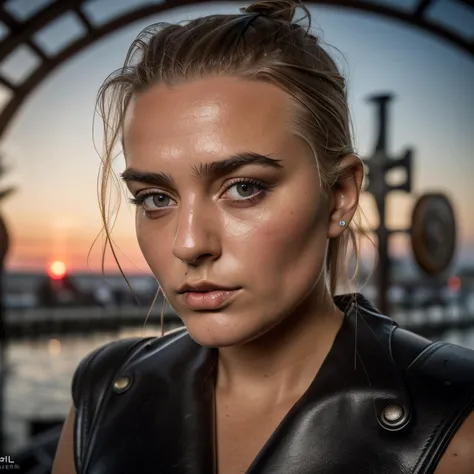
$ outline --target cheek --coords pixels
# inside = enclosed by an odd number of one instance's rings
[[[248,224],[241,226],[240,238],[235,240],[240,248],[239,254],[253,267],[260,272],[265,268],[271,271],[277,271],[289,265],[294,265],[303,260],[316,264],[323,253],[327,230],[327,223],[324,217],[322,206],[315,207],[314,205],[300,205],[298,209],[290,206],[262,213],[257,220],[252,220],[252,225]]]
[[[284,305],[290,302],[294,303],[304,297],[320,279],[324,268],[327,233],[327,224],[324,218],[324,212],[313,205],[302,209],[284,212],[280,213],[272,219],[264,223],[257,231],[254,237],[262,243],[252,257],[251,262],[255,275],[259,275],[259,283],[260,289],[266,300],[271,299],[278,305]]]

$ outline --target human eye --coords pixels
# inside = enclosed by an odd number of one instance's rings
[[[166,194],[162,192],[152,191],[144,192],[140,194],[133,198],[129,198],[129,202],[133,205],[140,207],[147,212],[151,212],[155,211],[169,208],[171,203],[177,203],[171,197]]]
[[[233,180],[226,186],[224,196],[228,196],[224,199],[237,203],[239,202],[252,203],[264,197],[265,193],[270,189],[269,185],[258,180],[245,178]]]

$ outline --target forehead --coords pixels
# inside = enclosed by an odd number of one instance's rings
[[[199,158],[200,159],[223,157],[242,151],[253,151],[266,154],[275,152],[291,146],[292,135],[291,128],[292,103],[288,95],[278,87],[268,83],[232,78],[217,77],[184,84],[171,88],[161,85],[153,86],[137,97],[133,104],[124,136],[127,160],[135,161],[146,156],[170,160]]]

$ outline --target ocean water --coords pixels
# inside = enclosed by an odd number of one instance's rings
[[[112,340],[125,337],[146,336],[156,336],[160,334],[160,327],[149,326],[145,329],[125,329],[112,333],[98,333],[85,336],[63,336],[30,340],[15,340],[10,342],[6,349],[7,369],[4,398],[4,419],[6,452],[11,453],[27,445],[30,435],[31,421],[40,422],[65,419],[72,402],[71,395],[71,384],[73,373],[83,357],[96,348]],[[170,326],[166,330],[174,328]]]

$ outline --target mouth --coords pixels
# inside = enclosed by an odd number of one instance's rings
[[[182,286],[178,290],[178,294],[183,294],[191,292],[194,293],[205,293],[217,291],[235,291],[240,288],[234,287],[226,287],[210,282],[204,281],[193,283],[188,283]]]
[[[186,284],[178,290],[178,294],[180,294],[183,301],[190,309],[197,310],[215,310],[220,308],[237,294],[240,288],[233,287],[224,287],[206,282],[202,282],[197,284]]]

